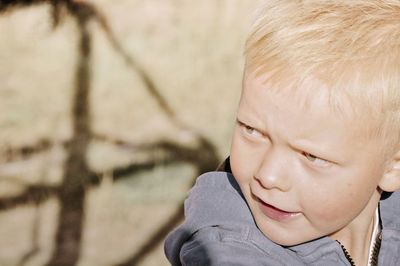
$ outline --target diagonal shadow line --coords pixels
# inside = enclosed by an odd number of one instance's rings
[[[31,185],[26,188],[22,193],[16,196],[6,197],[0,198],[0,211],[5,211],[16,207],[21,205],[34,204],[38,205],[45,201],[58,195],[59,191],[59,186],[37,185]]]
[[[162,148],[171,152],[179,159],[176,161],[186,161],[198,167],[198,174],[212,170],[216,168],[218,160],[215,147],[204,137],[200,135],[196,135],[203,148],[201,151],[206,151],[207,155],[203,154],[199,149],[192,149],[169,142],[165,141],[150,145],[146,147],[142,145],[141,148],[151,150],[155,147]],[[182,128],[186,128],[184,125],[178,122],[174,112],[159,92],[155,84],[147,73],[133,59],[116,39],[107,22],[103,16],[99,15],[97,17],[101,26],[106,34],[110,42],[116,51],[124,58],[126,63],[141,76],[143,82],[150,93],[154,97],[161,108],[178,127]],[[183,202],[181,206],[175,214],[152,235],[147,242],[143,244],[139,250],[124,262],[117,265],[135,265],[144,258],[163,240],[166,235],[183,217]],[[117,177],[141,170],[137,168],[127,168],[114,171],[114,177],[119,178]],[[114,139],[113,142],[124,147],[137,148],[139,146],[132,146],[132,144],[119,140]],[[153,168],[155,165],[151,163],[143,166],[142,170]],[[210,159],[201,159],[207,157]]]
[[[196,173],[193,178],[191,186],[193,185],[198,175],[202,173],[216,169],[218,160],[215,146],[206,139],[204,138],[200,138],[200,150],[192,149],[189,154],[179,148],[168,142],[160,142],[157,146],[166,148],[173,152],[180,159],[191,163],[196,169]],[[165,238],[168,233],[181,222],[184,217],[184,204],[182,201],[180,205],[174,213],[163,223],[159,229],[152,234],[147,241],[140,246],[138,250],[134,252],[131,256],[120,263],[116,264],[116,266],[122,266],[137,265],[157,247]],[[148,149],[152,148],[150,145]]]
[[[167,154],[161,158],[154,158],[150,161],[141,163],[134,163],[123,166],[115,167],[104,172],[111,172],[116,180],[127,178],[132,178],[132,176],[144,171],[150,170],[161,164],[188,163],[194,165],[198,164],[201,172],[214,169],[215,164],[218,160],[217,156],[212,152],[213,148],[212,144],[201,142],[195,147],[187,147],[173,142],[163,141],[157,142],[151,145],[135,145],[118,139],[118,142],[133,146],[139,151],[150,152],[161,152]],[[38,184],[40,185],[30,185],[25,188],[23,192],[16,196],[6,197],[0,198],[0,212],[8,210],[24,204],[39,204],[51,198],[56,197],[60,194],[60,186]],[[98,185],[100,181],[98,177],[102,174],[90,171],[86,178],[87,182],[86,186],[90,188]],[[208,160],[203,159],[208,157]]]
[[[215,169],[218,159],[216,155],[215,148],[209,150],[209,146],[214,147],[205,138],[197,148],[187,148],[172,142],[161,142],[151,145],[147,145],[142,149],[152,150],[163,149],[171,153],[168,159],[162,158],[162,164],[170,164],[180,162],[188,162],[196,167],[196,176],[201,173]],[[183,218],[183,202],[180,206],[174,213],[158,230],[154,232],[144,244],[129,258],[117,265],[135,265],[141,261],[149,254],[162,242],[165,237]],[[160,161],[154,161],[138,165],[130,165],[126,167],[115,168],[112,170],[115,180],[126,178],[131,174],[136,174],[140,171],[144,171],[151,169],[160,164]],[[52,196],[58,196],[61,194],[58,187],[52,189],[50,193],[44,194],[45,188],[43,187],[36,189],[31,189],[23,194],[28,195],[36,201],[32,201],[38,204]],[[48,265],[74,265],[64,258],[61,260],[51,260]],[[15,205],[5,204],[5,199],[0,199],[0,207],[12,207],[21,202],[21,198],[17,201],[12,201]],[[74,193],[69,191],[69,195],[74,199],[81,197],[79,189]],[[99,184],[93,180],[99,180],[92,177],[90,186]],[[72,210],[76,213],[76,208],[80,206],[75,205]],[[95,172],[89,175],[95,175]],[[193,184],[195,179],[192,180]],[[61,216],[60,218],[66,218]],[[68,221],[71,222],[70,218]]]
[[[130,149],[134,151],[156,151],[161,148],[165,150],[172,150],[176,152],[180,150],[185,153],[191,150],[197,149],[199,148],[193,148],[173,142],[169,141],[161,141],[153,143],[147,144],[137,144],[118,138],[101,134],[91,133],[89,138],[112,144],[118,147],[125,149]],[[49,150],[55,145],[61,145],[67,150],[70,144],[70,141],[63,141],[53,142],[49,139],[42,139],[31,145],[13,147],[9,147],[0,153],[0,157],[5,158],[5,162],[13,162],[19,160],[24,160],[37,155],[38,153],[45,152]],[[195,135],[203,144],[207,142],[201,136]],[[212,149],[208,143],[207,145],[205,145]]]
[[[140,172],[150,170],[158,165],[162,164],[167,165],[177,163],[188,163],[195,166],[195,168],[202,169],[197,172],[204,172],[212,170],[217,166],[218,159],[215,153],[206,150],[195,148],[189,148],[178,146],[168,143],[167,148],[163,150],[169,154],[165,157],[159,160],[155,160],[144,163],[138,165],[134,164],[122,167],[115,168],[107,171],[112,173],[115,180],[126,178],[126,176],[131,175],[137,174]],[[163,149],[162,144],[157,144],[150,148],[149,146],[149,150],[160,151],[160,148]],[[202,157],[208,159],[201,159]],[[95,180],[94,176],[92,179]]]
[[[192,148],[181,144],[169,141],[161,141],[153,143],[147,144],[137,144],[130,142],[124,140],[119,138],[95,133],[90,133],[90,138],[112,144],[118,147],[125,149],[130,149],[134,151],[158,151],[160,148],[164,150],[171,150],[177,152],[180,150],[185,153],[189,151],[199,149],[196,147]],[[10,147],[1,152],[1,158],[5,158],[5,162],[10,162],[27,159],[36,155],[39,153],[48,151],[55,145],[61,145],[67,150],[70,144],[70,141],[59,141],[53,142],[49,139],[42,139],[33,144],[24,146]],[[213,149],[212,145],[208,144],[206,139],[200,136],[194,135],[199,139],[201,144],[205,144],[209,149]]]
[[[151,161],[137,165],[133,164],[108,170],[105,172],[112,172],[113,175],[117,180],[120,176],[136,174],[140,171],[150,170],[161,163],[166,164],[178,163],[179,162],[191,164],[198,168],[200,173],[203,172],[215,169],[219,160],[215,146],[205,138],[199,137],[199,141],[194,147],[189,147],[175,142],[167,141],[159,141],[151,144],[137,145],[116,138],[112,139],[112,142],[125,148],[131,148],[139,152],[156,153],[167,154],[162,156],[158,161],[156,158]],[[90,179],[96,180],[95,175]],[[104,137],[100,138],[104,140]]]
[[[34,143],[34,144],[15,147],[8,147],[1,152],[0,156],[5,158],[5,162],[10,162],[15,160],[15,158],[22,159],[35,155],[35,154],[49,150],[52,146],[53,145],[49,139],[41,139]]]
[[[146,88],[149,92],[155,99],[158,104],[161,108],[173,121],[173,122],[178,124],[175,118],[176,116],[175,112],[161,94],[155,83],[149,75],[134,59],[126,50],[122,45],[116,38],[114,33],[109,25],[105,15],[96,8],[96,18],[100,26],[103,30],[112,46],[117,53],[124,59],[126,64],[132,69],[138,73],[142,80]],[[183,125],[180,126],[183,127]]]
[[[171,232],[184,218],[184,202],[181,202],[179,206],[175,212],[168,218],[166,222],[164,222],[160,228],[152,234],[147,241],[140,246],[138,250],[133,253],[130,257],[119,263],[115,266],[122,266],[137,265],[151,253],[156,249],[159,244],[162,243],[169,232]],[[195,177],[192,181],[192,184],[196,181]]]
[[[156,152],[163,151],[169,155],[159,160],[155,160],[145,163],[139,164],[133,164],[122,167],[116,167],[106,172],[111,172],[116,180],[127,178],[142,171],[149,170],[160,164],[171,164],[181,162],[185,162],[194,165],[197,170],[197,174],[195,175],[215,169],[218,158],[215,151],[215,147],[205,138],[200,138],[198,145],[194,147],[188,147],[169,141],[162,141],[149,145],[134,145],[119,139],[117,142],[126,146],[134,146],[142,151],[151,152]],[[168,232],[174,228],[183,217],[182,206],[182,205],[141,247],[136,253],[120,265],[134,265],[143,259],[156,248],[158,244],[162,241]],[[26,203],[28,199],[36,199],[32,202],[39,203],[53,196],[59,196],[59,188],[52,188],[51,193],[45,193],[49,188],[45,187],[37,188],[33,186],[24,193],[25,196],[9,199],[0,199],[0,210],[8,209],[22,203]],[[92,172],[88,174],[89,187],[100,184],[96,173]],[[71,192],[71,195],[80,195]]]
[[[99,23],[107,35],[114,48],[126,61],[134,70],[139,72],[146,86],[154,97],[158,100],[157,101],[163,110],[176,122],[173,116],[175,115],[172,109],[161,95],[152,80],[144,70],[137,65],[133,59],[123,48],[117,40],[114,35],[104,15],[92,4],[85,2],[74,3],[69,0],[60,1],[52,0],[51,2],[54,6],[54,10],[60,10],[60,3],[65,4],[71,13],[78,16],[83,16],[97,19]],[[18,3],[33,2],[41,2],[39,1],[33,1],[19,0]],[[34,149],[30,149],[29,155],[33,153]],[[55,11],[53,12],[57,13],[60,11]]]
[[[147,242],[143,244],[137,252],[130,258],[121,263],[114,265],[117,266],[127,266],[136,265],[143,260],[145,256],[156,248],[158,244],[162,242],[167,234],[171,231],[171,229],[181,222],[183,218],[184,208],[183,203],[177,209],[165,223],[151,236]]]
[[[80,241],[83,219],[83,204],[85,195],[85,191],[83,185],[76,178],[72,178],[72,173],[77,173],[73,170],[79,169],[88,176],[92,175],[87,167],[85,158],[79,156],[86,150],[85,145],[77,145],[80,144],[87,144],[90,129],[88,126],[88,121],[81,123],[83,119],[79,119],[81,115],[88,115],[88,112],[79,113],[75,112],[80,108],[74,108],[74,129],[81,133],[77,138],[73,138],[71,145],[68,150],[70,155],[66,165],[66,171],[63,185],[59,189],[58,194],[61,205],[60,224],[57,232],[56,243],[56,248],[52,258],[47,265],[74,265],[79,257]],[[160,106],[175,124],[177,124],[180,128],[184,128],[183,124],[179,123],[175,117],[175,113],[159,92],[149,75],[141,68],[136,63],[125,51],[117,41],[109,27],[105,17],[101,15],[94,6],[83,1],[77,2],[73,2],[70,0],[63,0],[69,11],[78,21],[78,25],[81,33],[81,40],[86,38],[86,42],[81,41],[81,59],[81,63],[77,73],[77,80],[86,81],[88,84],[78,82],[77,89],[79,92],[79,84],[81,89],[87,89],[87,94],[89,89],[89,71],[88,55],[90,55],[90,36],[85,26],[87,26],[86,22],[91,18],[97,18],[117,52],[122,55],[130,67],[140,74],[144,83],[151,94],[157,101]],[[206,159],[201,160],[200,157],[186,154],[186,159],[192,162],[194,157],[200,160],[193,163],[199,169],[203,169],[202,172],[211,165],[215,165],[218,160],[216,155],[215,148],[208,140],[201,136],[197,136],[200,142],[204,145],[202,151],[206,151],[211,157],[207,156],[201,157]],[[166,231],[160,230],[154,234],[144,247],[149,247],[145,250],[142,249],[132,257],[133,261],[139,261],[149,253],[160,240],[160,236],[164,235]],[[185,152],[172,149],[174,144],[166,143],[161,143],[163,147],[174,151],[177,156],[181,155],[185,155]],[[65,247],[65,238],[67,235],[72,236],[72,242],[77,245],[68,244],[73,247],[72,251]],[[18,3],[38,3],[42,1],[24,1],[22,0]],[[68,198],[78,200],[75,204],[69,204]],[[77,226],[69,228],[68,225],[71,221],[76,223]],[[55,16],[59,15],[59,11],[58,7],[54,6]],[[171,223],[167,223],[161,229],[169,227]],[[64,252],[59,251],[63,250],[71,257],[63,256]],[[86,59],[83,51],[85,48],[87,53]],[[79,106],[87,107],[88,103]],[[180,217],[182,213],[178,212],[176,214]],[[75,104],[80,101],[77,97]],[[54,20],[57,25],[57,16]],[[80,158],[79,161],[72,158]],[[55,0],[50,3],[55,4]],[[81,175],[84,180],[85,175]],[[87,132],[83,131],[87,128]],[[170,221],[174,221],[173,217]]]
[[[115,180],[127,178],[132,178],[132,176],[144,171],[150,170],[161,164],[165,165],[177,163],[187,163],[195,166],[199,173],[210,171],[215,169],[219,161],[215,146],[205,138],[199,138],[199,142],[196,146],[188,147],[181,144],[169,141],[161,141],[145,145],[136,145],[126,141],[114,138],[111,142],[115,142],[124,147],[128,147],[140,152],[155,153],[160,153],[165,154],[159,158],[153,157],[151,161],[135,164],[135,163],[106,170],[103,172],[111,173]],[[91,183],[97,185],[99,182],[100,173],[92,173],[89,179]]]
[[[114,180],[121,180],[127,178],[131,178],[135,175],[143,171],[148,171],[161,164],[167,165],[177,163],[188,163],[193,164],[196,157],[206,155],[196,149],[188,149],[188,153],[180,151],[180,146],[173,146],[173,144],[167,144],[171,146],[170,150],[180,152],[172,152],[165,157],[159,160],[152,158],[154,160],[138,164],[135,163],[124,166],[116,167],[106,171],[112,173],[114,177]],[[0,212],[15,208],[21,205],[35,204],[39,205],[48,200],[55,197],[58,197],[60,193],[60,186],[56,186],[40,184],[41,185],[30,185],[25,188],[23,192],[16,196],[4,197],[0,198]],[[87,179],[89,183],[86,184],[87,188],[91,188],[100,184],[98,176],[102,175],[91,171],[88,175]],[[209,166],[202,166],[206,169],[212,169],[214,163],[210,163],[204,165],[211,165]],[[151,149],[157,152],[157,147],[155,144],[152,148],[148,147],[149,151]],[[182,154],[177,157],[176,154]]]
[[[30,185],[25,188],[21,193],[15,196],[3,197],[0,198],[0,212],[9,210],[17,207],[23,205],[39,205],[48,200],[54,198],[58,198],[60,194],[61,188],[60,186],[56,186],[40,184],[38,185]],[[179,159],[174,158],[170,157],[171,158],[160,160],[161,161],[156,160],[139,164],[132,164],[125,166],[118,167],[108,170],[113,173],[115,180],[119,180],[127,178],[131,178],[133,174],[134,175],[140,172],[152,169],[161,163],[167,164],[171,164],[175,163],[180,162]],[[100,184],[98,176],[100,175],[91,171],[87,178],[91,182],[86,184],[87,188],[92,188]]]
[[[41,218],[39,210],[40,206],[36,204],[36,210],[34,219],[33,223],[32,236],[31,235],[32,241],[31,239],[32,244],[32,248],[25,254],[22,257],[17,265],[19,266],[23,266],[32,258],[39,253],[40,250],[39,245],[39,231],[41,223]]]
[[[117,167],[107,171],[112,173],[116,180],[127,178],[140,172],[152,169],[161,163],[165,165],[182,162],[190,163],[196,167],[197,171],[196,175],[214,169],[218,160],[214,146],[205,138],[200,141],[197,147],[187,147],[173,142],[163,141],[158,142],[151,145],[141,145],[139,149],[149,152],[164,151],[169,157],[140,164],[133,164],[122,167]],[[153,234],[149,237],[148,241],[141,246],[132,256],[120,265],[134,265],[143,259],[156,248],[159,243],[163,240],[167,233],[173,229],[183,218],[182,203],[177,211]],[[58,197],[61,193],[59,187],[31,186],[20,196],[7,199],[0,199],[0,210],[4,210],[12,208],[20,204],[34,203],[38,204],[52,197]],[[90,180],[89,188],[99,184],[96,172],[91,172],[86,180]],[[69,192],[73,199],[81,197],[80,192]],[[129,143],[118,140],[119,143],[123,143],[128,146]],[[60,265],[58,264],[48,264],[51,265]]]
[[[201,139],[199,147],[195,148],[190,148],[184,147],[175,143],[163,141],[152,145],[146,145],[145,149],[151,150],[156,147],[168,150],[172,155],[176,162],[187,162],[195,166],[196,170],[196,174],[193,176],[197,177],[201,173],[215,169],[217,165],[218,159],[216,153],[216,149],[207,139]],[[135,253],[116,266],[122,266],[137,265],[159,245],[165,238],[168,233],[182,221],[184,206],[182,201],[180,205],[176,210],[153,234],[151,234],[147,241],[140,246],[138,250],[134,252]],[[114,176],[118,179],[118,172],[114,172]],[[193,178],[192,185],[194,184],[196,178]],[[154,167],[154,165],[149,165],[149,167]]]

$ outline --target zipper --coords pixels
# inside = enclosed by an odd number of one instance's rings
[[[341,247],[344,254],[346,258],[350,264],[351,266],[355,266],[355,265],[354,261],[345,247],[340,242],[336,240],[339,244]]]
[[[382,238],[381,232],[379,232],[379,233],[376,238],[376,239],[371,256],[369,259],[370,260],[369,263],[370,266],[377,266],[378,264],[378,258],[381,244]],[[347,250],[340,242],[336,240],[336,242],[338,242],[341,247],[346,258],[350,264],[352,266],[356,266],[353,259]]]
[[[376,240],[372,253],[370,260],[370,265],[373,266],[377,266],[378,264],[378,258],[381,245],[382,237],[382,235],[380,231],[379,234],[377,236]]]

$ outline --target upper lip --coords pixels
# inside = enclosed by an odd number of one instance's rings
[[[279,211],[287,213],[299,213],[299,211],[293,211],[285,209],[280,209],[282,208],[277,207],[273,204],[268,203],[268,202],[263,200],[259,197],[255,196],[260,203],[267,205]]]

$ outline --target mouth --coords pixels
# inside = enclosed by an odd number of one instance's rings
[[[258,199],[259,207],[262,213],[271,219],[277,221],[281,222],[285,221],[289,221],[289,220],[298,216],[302,213],[300,212],[289,212],[278,208],[266,203],[260,199]]]

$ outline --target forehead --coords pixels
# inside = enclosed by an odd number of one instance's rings
[[[329,87],[321,81],[316,78],[310,76],[299,80],[289,73],[285,74],[271,72],[259,74],[245,72],[243,84],[243,97],[248,95],[259,94],[260,100],[264,98],[272,97],[295,100],[296,106],[305,112],[315,109],[320,109],[322,108],[338,114],[349,114],[354,112],[353,106],[347,97],[343,94],[339,99],[338,94],[333,94]]]
[[[282,85],[278,87],[275,82],[270,82],[263,77],[257,77],[246,75],[244,82],[244,87],[238,113],[238,119],[257,129],[262,130],[276,143],[280,143],[293,148],[308,147],[312,150],[319,150],[344,161],[359,161],[368,156],[374,156],[376,163],[381,163],[387,158],[385,149],[387,145],[382,137],[371,137],[370,131],[375,125],[372,121],[356,116],[348,102],[343,102],[339,109],[330,107],[329,94],[323,84],[319,87],[310,80],[310,85],[306,82],[295,88]]]
[[[269,98],[273,97],[275,102],[279,99],[284,102],[289,101],[295,105],[296,112],[300,112],[304,115],[308,115],[312,112],[322,118],[331,116],[340,119],[350,126],[358,138],[367,138],[376,137],[381,125],[379,117],[373,111],[373,109],[362,103],[362,100],[340,88],[334,88],[329,86],[320,79],[310,76],[300,79],[298,79],[289,73],[276,75],[276,73],[270,72],[268,73],[256,74],[245,71],[243,83],[242,101],[255,96],[258,100],[267,102]],[[262,108],[261,105],[256,108]],[[253,105],[252,109],[257,107]],[[254,110],[258,112],[263,110]]]

